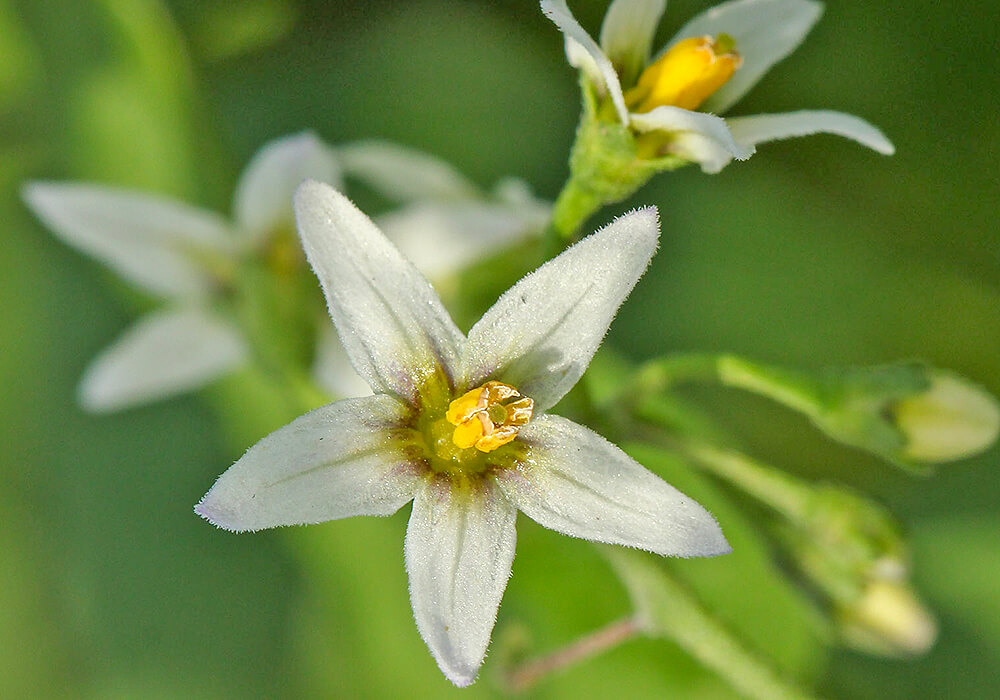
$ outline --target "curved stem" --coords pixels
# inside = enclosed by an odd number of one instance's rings
[[[527,690],[548,675],[595,656],[641,635],[642,629],[637,618],[625,618],[597,630],[555,651],[525,662],[509,670],[505,675],[506,684],[511,691],[520,692]]]
[[[759,462],[737,451],[721,449],[709,445],[683,441],[680,445],[681,451],[698,464],[722,479],[726,480],[794,522],[800,522],[805,516],[805,512],[812,500],[813,490],[797,479],[778,469]]]

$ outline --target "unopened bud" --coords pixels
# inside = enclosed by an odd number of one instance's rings
[[[995,399],[979,387],[956,376],[942,372],[932,372],[928,390],[900,400],[891,406],[891,418],[906,440],[902,455],[909,459],[930,462],[946,462],[978,454],[992,445],[1000,432],[1000,409]]]
[[[837,619],[842,637],[848,645],[865,652],[890,656],[912,656],[922,654],[929,650],[937,637],[937,625],[934,618],[907,584],[893,580],[875,579],[870,581],[857,600],[840,608]]]

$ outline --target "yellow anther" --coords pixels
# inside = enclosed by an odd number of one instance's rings
[[[512,386],[495,381],[491,381],[468,392],[451,402],[445,417],[450,424],[456,426],[452,438],[455,445],[462,449],[474,447],[482,452],[490,452],[510,442],[516,437],[519,427],[525,425],[531,418],[533,410],[533,399],[523,396]]]
[[[721,34],[713,40],[710,36],[688,38],[677,43],[643,71],[636,85],[625,94],[626,103],[630,110],[641,113],[648,112],[659,106],[675,106],[691,110],[697,109],[703,102],[729,80],[742,63],[742,58],[735,50],[735,41],[728,34]]]

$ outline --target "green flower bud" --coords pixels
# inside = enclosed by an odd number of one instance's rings
[[[995,399],[979,387],[957,376],[935,371],[931,375],[930,386],[926,391],[897,401],[891,408],[893,422],[906,438],[903,454],[906,458],[918,461],[942,462],[960,459],[986,450],[996,439],[1000,430],[1000,410]]]
[[[835,369],[812,373],[792,371],[760,365],[735,357],[722,357],[717,366],[722,383],[760,393],[807,415],[819,429],[835,440],[872,452],[902,467],[919,470],[921,463],[954,461],[981,453],[995,442],[1000,431],[1000,406],[990,394],[980,387],[954,374],[914,362],[869,368]]]
[[[792,561],[809,586],[817,591],[824,602],[840,639],[847,646],[866,653],[890,656],[908,656],[926,653],[936,638],[936,623],[908,583],[909,553],[895,519],[884,509],[872,501],[839,487],[820,486],[806,505],[801,518],[776,526],[776,532]]]

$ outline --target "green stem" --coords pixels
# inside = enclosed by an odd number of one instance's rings
[[[628,590],[642,625],[649,636],[670,639],[732,686],[737,692],[756,700],[807,700],[813,697],[778,674],[769,663],[748,649],[679,582],[649,555],[621,548],[606,546],[602,549]]]
[[[718,356],[701,354],[678,354],[652,360],[642,366],[636,376],[635,389],[642,394],[659,393],[671,388],[676,384],[686,382],[719,383]]]
[[[819,409],[816,385],[805,374],[755,363],[733,355],[680,354],[652,360],[644,365],[637,374],[635,386],[638,395],[662,392],[680,383],[695,382],[714,384],[745,390],[768,398],[811,417],[815,416]]]
[[[726,450],[703,444],[688,442],[682,444],[681,450],[701,466],[733,484],[794,522],[802,522],[806,517],[809,504],[812,500],[813,490],[799,480],[782,471],[758,462],[743,454],[732,450]]]
[[[511,692],[521,692],[529,689],[548,675],[584,661],[641,635],[642,628],[637,618],[625,618],[594,631],[555,651],[525,662],[509,670],[505,675],[505,683]]]
[[[551,229],[561,242],[564,247],[575,241],[584,223],[604,205],[604,198],[592,188],[585,186],[576,176],[571,176],[558,196],[553,209]]]
[[[803,373],[758,364],[733,355],[720,355],[717,360],[717,368],[720,382],[727,386],[738,388],[761,395],[808,416],[815,416],[819,408],[819,404],[814,383]]]

